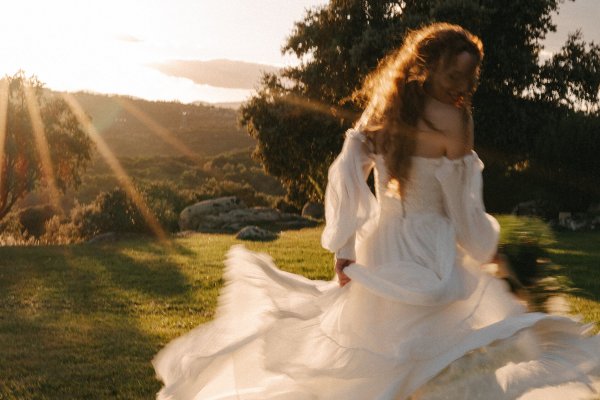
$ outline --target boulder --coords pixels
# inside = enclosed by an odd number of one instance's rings
[[[561,212],[558,219],[557,224],[560,228],[565,228],[572,231],[593,230],[597,230],[600,226],[600,216],[595,215],[588,213],[577,213],[573,214],[569,212]]]
[[[274,208],[262,207],[247,207],[233,196],[203,201],[186,208],[180,213],[179,225],[181,230],[191,230],[205,232],[236,233],[243,227],[251,225],[267,226],[271,229],[277,230],[286,229],[296,229],[318,225],[318,220],[306,218],[296,214],[286,213]]]
[[[323,204],[314,202],[308,202],[303,206],[301,215],[304,217],[307,217],[319,220],[324,218],[324,208]]]
[[[240,240],[263,241],[271,241],[276,239],[280,236],[278,234],[261,228],[257,226],[246,226],[237,233],[236,238]]]
[[[229,196],[209,200],[201,201],[185,208],[180,214],[179,219],[179,226],[180,230],[197,230],[199,225],[205,216],[227,212],[231,210],[247,208],[236,196]]]

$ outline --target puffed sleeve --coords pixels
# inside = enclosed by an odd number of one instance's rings
[[[355,241],[368,221],[376,221],[379,211],[378,204],[366,181],[370,172],[374,165],[373,155],[367,143],[365,135],[359,130],[353,128],[346,131],[344,144],[340,153],[331,165],[328,172],[328,183],[326,189],[324,202],[326,225],[321,237],[321,243],[323,247],[335,253],[337,258],[356,260],[355,247]]]
[[[495,254],[498,244],[500,229],[498,221],[492,216],[486,213],[483,201],[483,189],[482,172],[484,165],[474,150],[471,153],[459,159],[452,160],[444,158],[435,174],[441,185],[444,199],[445,209],[454,226],[458,244],[465,250],[467,254],[480,263],[489,262]]]

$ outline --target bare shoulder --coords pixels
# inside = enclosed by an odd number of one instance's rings
[[[471,114],[466,114],[463,110],[453,106],[434,101],[430,101],[426,106],[425,115],[435,126],[441,137],[443,150],[442,151],[448,158],[458,158],[470,152],[473,148],[474,126]]]
[[[445,123],[442,129],[446,138],[446,155],[450,158],[459,158],[468,153],[473,149],[474,137],[474,126],[473,119],[471,114],[466,114],[460,109],[455,108],[453,109],[449,109],[446,113]]]

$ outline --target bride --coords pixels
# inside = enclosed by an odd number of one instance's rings
[[[160,399],[242,399],[297,400],[320,399],[366,400],[439,399],[580,399],[592,395],[600,369],[600,336],[589,335],[590,328],[568,318],[528,312],[509,292],[503,282],[482,271],[482,265],[490,261],[497,250],[499,223],[485,211],[482,199],[482,162],[474,151],[470,98],[475,88],[484,51],[480,39],[458,26],[438,22],[408,34],[402,47],[387,57],[365,82],[362,92],[367,100],[365,111],[353,129],[347,130],[342,151],[330,167],[325,199],[326,225],[322,235],[322,245],[336,254],[336,280],[314,281],[278,269],[270,257],[235,246],[228,252],[222,292],[215,319],[172,341],[153,358],[154,369],[165,385],[156,397]],[[374,168],[375,196],[365,180]]]

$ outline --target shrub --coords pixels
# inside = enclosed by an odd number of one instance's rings
[[[37,240],[34,236],[30,235],[26,229],[21,223],[19,219],[18,210],[13,210],[0,222],[0,246],[5,246],[28,245],[36,244]]]
[[[80,234],[76,226],[69,220],[63,221],[57,214],[45,222],[45,232],[40,238],[40,243],[47,245],[51,244],[58,245],[82,242],[84,239]]]
[[[57,213],[56,209],[51,204],[45,204],[26,208],[19,211],[18,215],[19,221],[23,228],[31,235],[38,238],[44,234],[45,228],[45,223]]]
[[[539,218],[533,217],[520,217],[509,215],[498,217],[502,226],[499,251],[507,256],[509,262],[518,279],[525,285],[532,285],[542,272],[538,264],[538,259],[547,255],[544,249],[555,241],[554,236],[549,226]]]
[[[178,225],[179,215],[182,210],[193,201],[193,195],[187,191],[180,190],[173,184],[169,182],[154,182],[145,185],[141,188],[142,192],[149,207],[160,223],[167,231],[174,232],[178,230]]]

